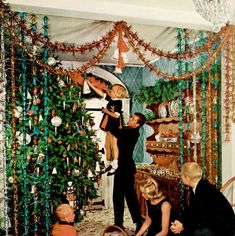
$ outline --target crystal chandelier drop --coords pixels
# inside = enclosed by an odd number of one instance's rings
[[[216,32],[220,31],[221,27],[225,26],[229,21],[230,16],[231,12],[230,0],[193,0],[196,10],[203,18],[213,24],[213,31]]]

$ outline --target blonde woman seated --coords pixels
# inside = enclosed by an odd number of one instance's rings
[[[150,178],[147,179],[142,181],[140,185],[140,191],[142,192],[142,196],[145,198],[146,202],[146,217],[144,222],[140,229],[135,236],[139,236],[143,235],[148,229],[147,236],[167,236],[168,234],[170,222],[171,205],[167,198],[163,194],[158,188],[158,184],[154,179]]]

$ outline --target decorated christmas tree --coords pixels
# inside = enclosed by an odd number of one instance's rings
[[[59,60],[49,56],[49,49],[44,46],[38,52],[32,41],[31,47],[39,60],[45,62],[40,67],[33,58],[27,56],[21,48],[11,45],[5,45],[6,49],[6,67],[11,68],[7,73],[6,125],[5,131],[6,143],[8,186],[7,196],[8,211],[5,221],[11,223],[7,226],[12,226],[14,233],[18,235],[49,235],[50,227],[53,222],[53,212],[56,206],[63,202],[67,202],[74,207],[77,222],[82,218],[86,206],[90,200],[96,198],[97,193],[94,184],[96,180],[95,167],[99,160],[97,145],[94,140],[95,134],[92,129],[93,123],[92,117],[86,112],[81,86],[72,82],[70,76],[62,76],[48,72],[48,68],[58,68]],[[44,17],[44,38],[47,39],[47,18]],[[20,31],[22,45],[25,44],[24,32]],[[6,37],[13,39],[12,32],[7,32]],[[20,19],[24,19],[23,13]]]

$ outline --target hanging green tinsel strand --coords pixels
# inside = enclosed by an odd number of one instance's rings
[[[23,192],[24,214],[24,234],[25,236],[29,235],[29,212],[28,205],[29,207],[28,198],[29,200],[28,191],[28,184],[27,165],[27,159],[26,140],[26,131],[27,119],[26,115],[27,103],[26,99],[27,95],[26,80],[26,60],[24,52],[22,50],[21,57],[22,77],[22,86],[23,106]],[[20,31],[21,37],[21,42],[24,46],[25,42],[25,34],[23,30]],[[20,13],[20,17],[21,21],[24,21],[25,14],[24,13]]]
[[[188,119],[189,115],[189,109],[190,109],[189,105],[189,101],[188,101],[185,106],[186,120],[186,133],[190,132],[190,120]],[[185,52],[189,52],[190,51],[189,40],[189,34],[188,30],[185,30],[185,34],[184,38],[185,44]],[[191,152],[189,137],[187,137],[187,159],[190,160]],[[189,61],[185,61],[185,73],[187,73],[189,72],[189,68],[190,64]],[[186,93],[189,93],[189,80],[185,81],[186,85]]]
[[[202,100],[202,121],[201,146],[201,157],[202,173],[203,179],[205,176],[205,170],[206,148],[206,79],[206,72],[204,69],[201,74],[201,80]],[[205,63],[206,58],[208,55],[201,53],[199,57],[199,61],[200,65],[203,65],[204,61]],[[204,32],[201,32],[199,38],[199,43],[201,46],[205,42],[206,38],[204,35]]]
[[[34,221],[34,225],[33,230],[35,235],[37,235],[38,229],[38,221],[39,217],[38,212],[38,194],[36,190],[33,194],[33,211],[34,217],[33,215]],[[32,81],[34,86],[36,86],[37,79],[36,76],[36,65],[35,61],[32,62],[33,78],[32,76],[33,81]],[[37,23],[33,18],[37,17],[33,15],[31,16],[32,20],[31,26],[31,30],[33,33],[37,33]],[[38,107],[36,103],[34,101],[32,107],[34,114],[36,114],[37,113]],[[38,183],[38,175],[36,174],[33,177],[33,183],[36,187]],[[33,39],[31,45],[36,55],[35,43]],[[33,126],[34,134],[35,136],[35,130],[37,130],[36,124],[34,122],[34,128]],[[35,171],[36,172],[37,174],[37,171]]]
[[[184,149],[183,140],[183,120],[182,101],[182,81],[179,81],[178,84],[179,98],[179,166],[180,164],[179,169],[181,169],[181,167],[184,161],[183,158],[183,147]],[[181,54],[182,52],[182,34],[183,30],[179,28],[177,28],[177,39],[178,53]],[[184,208],[184,206],[185,196],[184,198],[185,192],[184,185],[182,181],[182,179],[180,183],[181,185],[181,210],[185,209]],[[183,61],[181,60],[177,60],[178,72],[178,73],[180,76],[183,72]]]
[[[45,165],[44,169],[45,177],[44,182],[45,180],[45,220],[46,236],[50,236],[50,223],[51,225],[50,218],[50,203],[49,205],[50,197],[49,174],[48,154],[48,123],[47,119],[48,115],[48,97],[47,93],[48,81],[48,76],[46,68],[44,68],[44,72],[43,76],[44,82],[43,99],[44,113],[44,128],[45,152]],[[44,15],[43,22],[43,31],[44,29],[43,35],[44,39],[48,39],[48,18]],[[47,64],[48,58],[48,49],[46,46],[44,49],[44,63]]]
[[[217,187],[220,188],[222,184],[222,147],[221,122],[222,118],[221,105],[221,75],[219,68],[220,68],[220,55],[218,55],[218,56],[214,63],[214,73],[218,75],[214,77],[218,79],[214,80],[214,89],[217,89],[217,94],[216,101],[214,105],[215,106],[214,111],[215,112],[219,115],[217,115],[217,120],[214,120],[214,128],[217,129],[217,140],[215,140],[215,144],[214,149],[213,151],[217,153],[217,160],[214,160],[214,165],[216,166],[218,174],[217,173],[218,179],[216,183]]]

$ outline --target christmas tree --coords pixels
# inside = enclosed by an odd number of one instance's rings
[[[77,222],[83,216],[85,207],[89,200],[98,197],[94,186],[95,176],[95,167],[99,158],[97,146],[94,140],[95,134],[92,129],[93,123],[92,118],[87,112],[84,106],[84,99],[82,95],[82,87],[74,84],[69,76],[59,76],[49,72],[45,66],[39,66],[34,59],[28,57],[21,48],[11,45],[5,44],[7,55],[6,67],[11,68],[7,74],[6,132],[8,188],[8,199],[9,210],[6,221],[10,218],[15,233],[22,235],[49,235],[50,227],[53,222],[53,212],[56,206],[63,202],[68,202],[74,207]],[[48,47],[43,46],[37,56],[47,65],[54,68],[59,66],[59,61],[49,55]],[[47,19],[44,17],[44,38],[47,38]],[[22,45],[25,43],[24,32],[20,31]],[[5,37],[13,37],[8,35]]]

